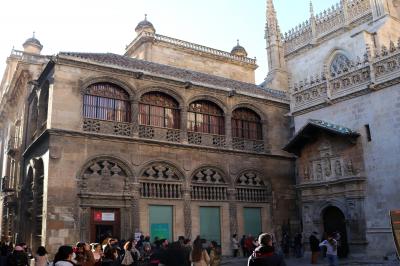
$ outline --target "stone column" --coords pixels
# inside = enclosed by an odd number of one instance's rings
[[[81,207],[79,213],[79,225],[80,229],[79,232],[79,236],[81,241],[89,241],[90,219],[90,207]]]
[[[131,225],[134,231],[135,232],[140,230],[140,219],[139,214],[140,208],[139,208],[140,188],[140,183],[137,183],[137,182],[133,184],[132,193],[132,202],[131,211],[132,223]]]
[[[181,138],[180,142],[186,144],[188,144],[187,129],[187,109],[188,108],[184,107],[180,110],[180,125],[181,135],[180,133]]]
[[[236,190],[231,188],[226,192],[228,193],[229,207],[229,211],[230,229],[230,233],[231,235],[239,233],[238,232],[237,213],[236,194]]]
[[[137,138],[138,136],[139,138],[139,121],[138,117],[139,111],[139,102],[136,100],[132,100],[130,101],[131,105],[131,113],[132,131],[132,136]]]
[[[191,239],[192,231],[192,227],[191,208],[191,191],[189,187],[188,189],[184,189],[183,193],[184,205],[184,227],[185,237]]]
[[[231,113],[226,113],[225,116],[225,133],[226,135],[225,140],[226,144],[226,148],[232,148],[232,133],[231,120],[232,116]]]
[[[271,137],[269,133],[270,129],[269,121],[267,120],[261,120],[262,128],[262,134],[264,145],[264,152],[266,153],[270,153],[272,148],[271,145],[270,141]]]

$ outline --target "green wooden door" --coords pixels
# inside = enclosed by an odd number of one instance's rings
[[[209,241],[215,240],[218,244],[221,244],[221,233],[220,229],[221,225],[220,220],[220,208],[218,207],[200,207],[200,234],[201,238],[203,238]]]
[[[152,241],[156,236],[160,239],[165,238],[172,242],[173,238],[173,230],[172,232],[173,224],[173,206],[151,205],[149,207],[149,215],[150,233]]]
[[[245,208],[243,209],[244,227],[245,231],[243,232],[247,235],[250,234],[253,236],[257,237],[262,230],[261,221],[261,208]]]

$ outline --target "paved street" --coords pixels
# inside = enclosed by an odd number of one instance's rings
[[[399,262],[391,261],[392,262],[386,261],[367,261],[359,262],[352,260],[347,260],[341,260],[339,261],[339,265],[344,265],[342,266],[348,265],[355,266],[359,265],[366,266],[379,266],[383,265],[388,266],[395,266],[400,265],[400,263]],[[310,262],[310,258],[308,256],[301,258],[297,259],[295,258],[291,258],[285,259],[286,265],[289,266],[306,266],[311,265]],[[226,258],[222,260],[222,265],[237,266],[246,266],[247,264],[247,259],[243,258]],[[321,259],[317,265],[323,266],[328,265],[326,260],[324,261],[322,260]]]

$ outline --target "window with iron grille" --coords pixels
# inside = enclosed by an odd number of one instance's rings
[[[88,87],[84,96],[83,110],[83,114],[85,118],[91,118],[95,119],[112,121],[123,122],[131,122],[131,111],[129,98],[129,94],[125,90],[121,88],[116,85],[109,83],[97,83]]]
[[[169,128],[180,129],[180,116],[179,105],[177,101],[170,96],[164,93],[158,92],[151,92],[144,94],[141,98],[139,106],[139,123],[142,125],[148,125],[152,126]]]
[[[237,138],[256,140],[262,140],[262,126],[260,117],[253,111],[247,108],[239,108],[234,110],[232,114],[232,137]]]
[[[193,102],[189,105],[188,116],[188,130],[190,131],[206,133],[220,135],[225,135],[224,120],[224,115],[222,110],[217,105],[213,103],[208,101],[201,100]]]

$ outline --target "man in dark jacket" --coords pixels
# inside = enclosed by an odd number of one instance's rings
[[[311,264],[317,264],[317,259],[319,255],[320,249],[319,244],[320,242],[317,237],[317,233],[315,232],[313,232],[309,239],[310,247],[310,249],[312,253],[311,260]]]
[[[258,241],[260,244],[260,246],[256,248],[251,256],[249,257],[248,262],[248,266],[286,266],[283,257],[279,255],[274,252],[274,248],[272,244],[272,235],[268,234],[261,234],[259,237]]]
[[[28,254],[25,252],[23,246],[26,244],[17,244],[14,250],[9,256],[7,261],[9,266],[28,266],[29,263]]]

